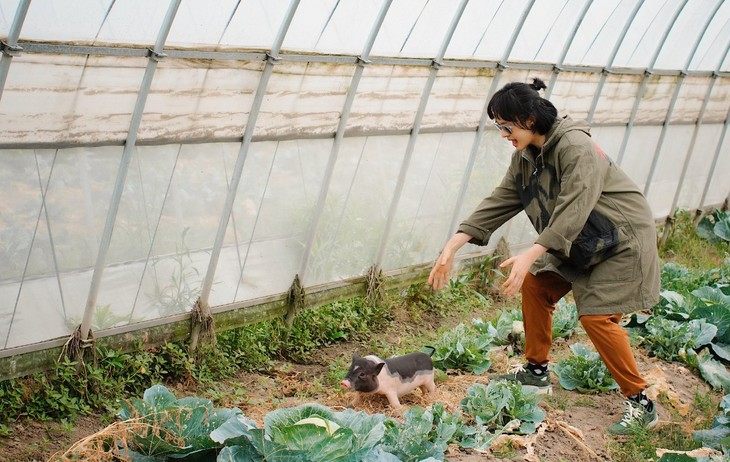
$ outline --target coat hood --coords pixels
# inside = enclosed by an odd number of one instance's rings
[[[568,116],[565,116],[561,118],[557,118],[550,130],[546,135],[546,141],[541,150],[542,153],[547,152],[552,149],[557,142],[567,133],[575,130],[582,131],[590,136],[590,127],[587,122],[574,120]]]
[[[546,135],[546,140],[543,146],[539,150],[533,147],[529,147],[524,150],[518,151],[522,160],[523,186],[527,185],[527,179],[537,168],[538,163],[540,167],[544,167],[546,159],[545,158],[562,138],[567,133],[573,131],[581,131],[590,136],[590,127],[586,121],[576,121],[568,116],[556,118],[551,128]]]

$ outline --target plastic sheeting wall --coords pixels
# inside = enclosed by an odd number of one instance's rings
[[[132,331],[189,311],[199,297],[217,309],[233,309],[247,301],[285,293],[298,274],[307,288],[364,275],[373,264],[387,271],[431,262],[461,219],[499,182],[512,153],[483,113],[490,94],[505,83],[539,77],[549,83],[550,97],[562,113],[592,121],[595,140],[644,188],[658,221],[679,208],[694,209],[723,204],[729,193],[730,146],[726,136],[730,103],[730,3],[709,0],[615,1],[289,0],[198,1],[0,0],[0,281],[0,357],[43,348],[68,336],[80,324],[101,336],[110,328]],[[519,216],[494,236],[518,246],[535,238],[527,220]],[[467,246],[461,256],[481,254],[486,249]]]

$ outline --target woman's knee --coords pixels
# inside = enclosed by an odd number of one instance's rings
[[[584,328],[588,329],[595,328],[613,328],[614,326],[618,326],[622,316],[619,314],[609,314],[605,315],[583,315],[579,317],[579,319]]]
[[[528,297],[537,300],[543,301],[552,306],[571,289],[571,285],[556,274],[550,273],[541,273],[536,276],[528,272],[523,282],[522,287],[523,298]]]

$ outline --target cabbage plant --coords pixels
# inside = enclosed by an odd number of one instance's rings
[[[718,210],[714,210],[712,214],[707,215],[700,220],[697,229],[697,235],[715,244],[722,242],[730,242],[730,212]]]
[[[483,374],[488,370],[491,364],[489,357],[489,349],[492,338],[488,335],[469,328],[462,323],[444,333],[434,344],[433,362],[435,367],[444,370],[455,369],[472,372],[476,374]]]
[[[509,431],[514,428],[512,432],[526,434],[534,433],[538,424],[544,420],[545,412],[537,405],[541,397],[533,390],[524,387],[519,383],[502,380],[498,380],[487,385],[476,383],[467,390],[467,395],[461,402],[461,408],[464,413],[474,419],[477,427],[490,431]]]
[[[443,460],[444,454],[450,443],[458,443],[457,435],[464,435],[466,426],[460,415],[447,413],[442,403],[436,403],[429,410],[418,406],[408,409],[404,414],[404,419],[402,423],[391,420],[385,421],[386,429],[383,441],[383,449],[388,453],[394,455],[403,462],[413,462],[433,460]]]
[[[653,316],[646,322],[645,327],[647,333],[644,339],[644,343],[650,350],[652,354],[669,361],[676,360],[682,361],[687,351],[692,349],[696,350],[705,345],[709,344],[716,335],[718,329],[715,325],[707,323],[704,319],[694,319],[687,322],[674,321],[669,319]]]
[[[192,397],[177,399],[168,389],[161,385],[155,385],[144,391],[143,399],[132,398],[124,402],[118,416],[121,420],[129,422],[130,437],[123,442],[119,441],[115,442],[127,458],[136,461],[153,462],[196,455],[202,456],[209,455],[215,456],[215,450],[221,447],[228,438],[243,435],[256,426],[254,422],[245,418],[240,409],[214,409],[212,402],[207,399]],[[248,442],[242,441],[242,450],[250,450]]]
[[[693,436],[695,441],[701,442],[704,447],[709,447],[723,452],[726,457],[730,456],[730,395],[725,395],[720,402],[718,406],[719,410],[719,414],[715,416],[713,423],[712,428],[704,430],[695,431]]]
[[[560,384],[564,389],[584,393],[596,393],[610,391],[618,388],[618,384],[613,379],[605,364],[602,360],[597,352],[590,350],[587,346],[577,343],[570,346],[573,356],[563,360],[551,367],[551,370],[558,376]]]
[[[384,452],[380,443],[384,434],[386,417],[381,414],[370,415],[362,411],[358,412],[348,409],[342,412],[335,412],[323,405],[312,403],[290,408],[277,409],[264,416],[264,429],[252,429],[245,434],[258,455],[251,456],[236,446],[230,446],[219,454],[218,462],[256,462],[262,460],[269,462],[399,462],[398,458]]]
[[[553,338],[569,338],[574,333],[578,323],[578,315],[575,303],[569,303],[563,298],[561,298],[556,305],[556,308],[553,313],[552,324],[552,330]]]

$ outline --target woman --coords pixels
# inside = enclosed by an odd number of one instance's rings
[[[537,388],[538,392],[551,392],[548,370],[549,352],[552,341],[552,313],[558,300],[572,290],[581,323],[626,398],[626,411],[621,420],[607,429],[612,434],[626,434],[636,425],[652,428],[657,422],[655,405],[645,394],[647,384],[640,375],[626,332],[619,324],[622,314],[651,307],[659,301],[659,269],[654,219],[648,203],[637,186],[591,139],[588,125],[558,115],[555,106],[538,93],[547,86],[536,77],[531,84],[515,82],[507,84],[492,97],[487,108],[488,114],[501,134],[515,149],[508,171],[501,183],[460,226],[456,234],[448,241],[430,273],[429,284],[440,290],[448,281],[455,254],[466,242],[486,246],[493,231],[524,209],[539,236],[528,250],[503,262],[500,267],[511,267],[510,274],[501,287],[505,296],[514,296],[521,290],[527,365],[515,372],[501,377]]]

